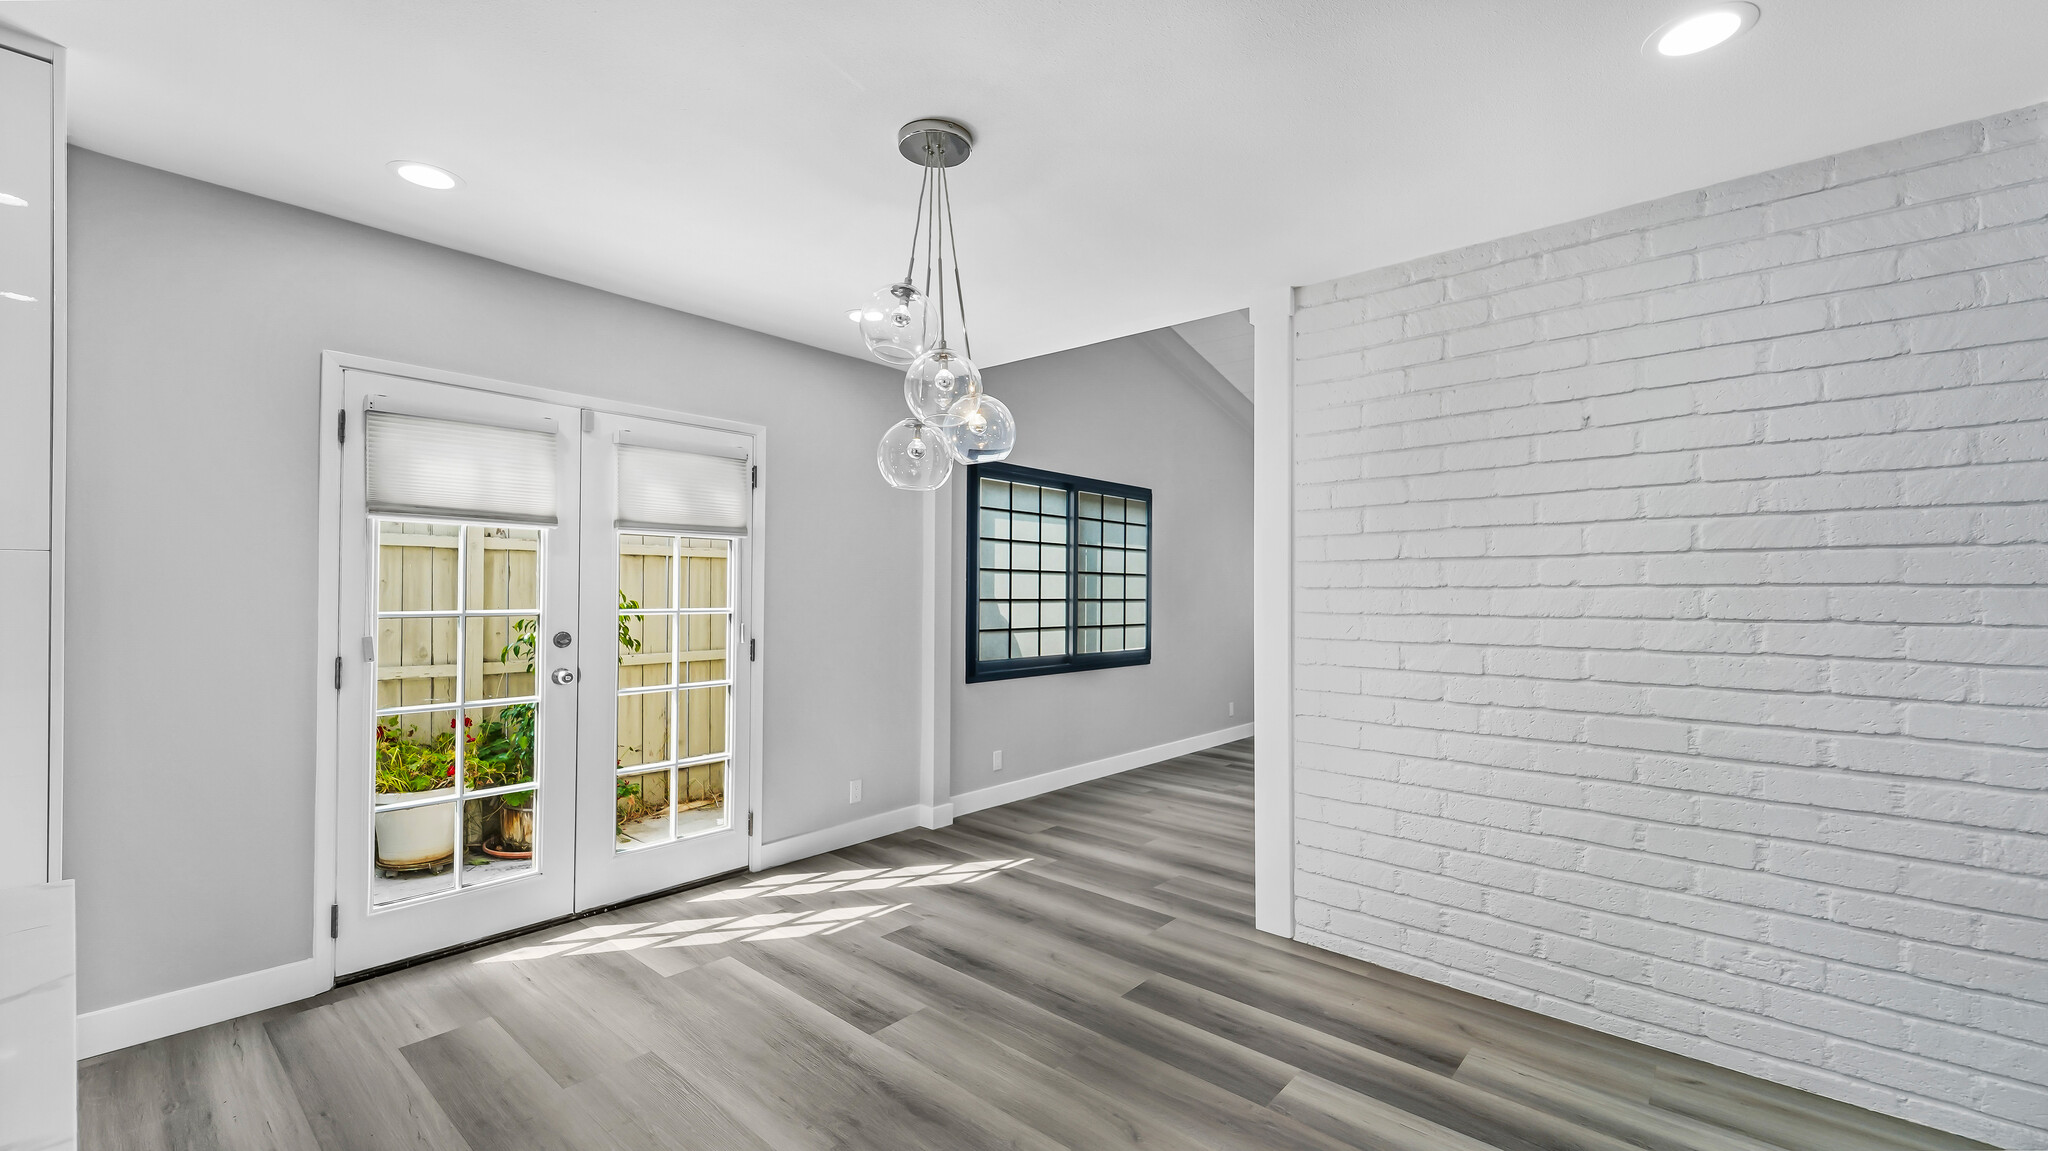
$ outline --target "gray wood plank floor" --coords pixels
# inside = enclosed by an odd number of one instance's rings
[[[425,1148],[773,1151],[1162,1148],[1423,1151],[1807,1151],[1818,1147],[1888,1151],[1982,1146],[1601,1035],[1251,930],[1251,747],[1246,741],[964,818],[945,830],[908,832],[779,869],[629,907],[339,989],[311,1000],[89,1060],[80,1065],[83,1146],[92,1150]]]

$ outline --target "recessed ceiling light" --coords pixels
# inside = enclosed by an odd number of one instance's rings
[[[26,207],[28,202],[20,197],[5,193],[0,193],[0,205],[20,207]]]
[[[0,298],[23,302],[36,302],[36,297],[9,291],[0,291]]]
[[[1644,55],[1667,57],[1689,56],[1720,45],[1752,27],[1761,16],[1756,4],[1741,2],[1718,4],[1694,11],[1667,23],[1652,33],[1643,46]]]
[[[437,166],[415,161],[393,161],[388,165],[399,177],[416,185],[434,190],[449,190],[460,186],[462,181],[452,173]]]

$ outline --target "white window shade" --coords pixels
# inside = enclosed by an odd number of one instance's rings
[[[752,490],[747,460],[621,443],[618,447],[617,527],[627,530],[692,531],[726,535],[745,535],[748,529]]]
[[[370,410],[365,419],[365,467],[366,501],[369,511],[378,515],[413,515],[484,520],[552,526],[557,523],[557,441],[552,432],[507,428]]]

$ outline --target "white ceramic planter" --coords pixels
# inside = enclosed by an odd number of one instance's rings
[[[378,866],[393,869],[419,868],[452,858],[454,850],[455,831],[451,807],[443,804],[390,811],[378,811],[375,816],[376,858]],[[454,796],[455,787],[449,787],[405,795],[406,800],[422,800]]]

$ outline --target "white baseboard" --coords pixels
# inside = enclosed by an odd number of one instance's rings
[[[1032,797],[1052,791],[1142,767],[1252,736],[1255,724],[1247,723],[1098,760],[1042,773],[952,797],[951,815],[959,816]]]
[[[917,827],[928,826],[934,808],[911,805],[815,831],[781,839],[761,845],[753,864],[753,870],[763,870],[857,844],[876,838]]]
[[[77,1017],[78,1057],[85,1058],[282,1005],[330,990],[334,983],[331,963],[315,957],[89,1012]]]

